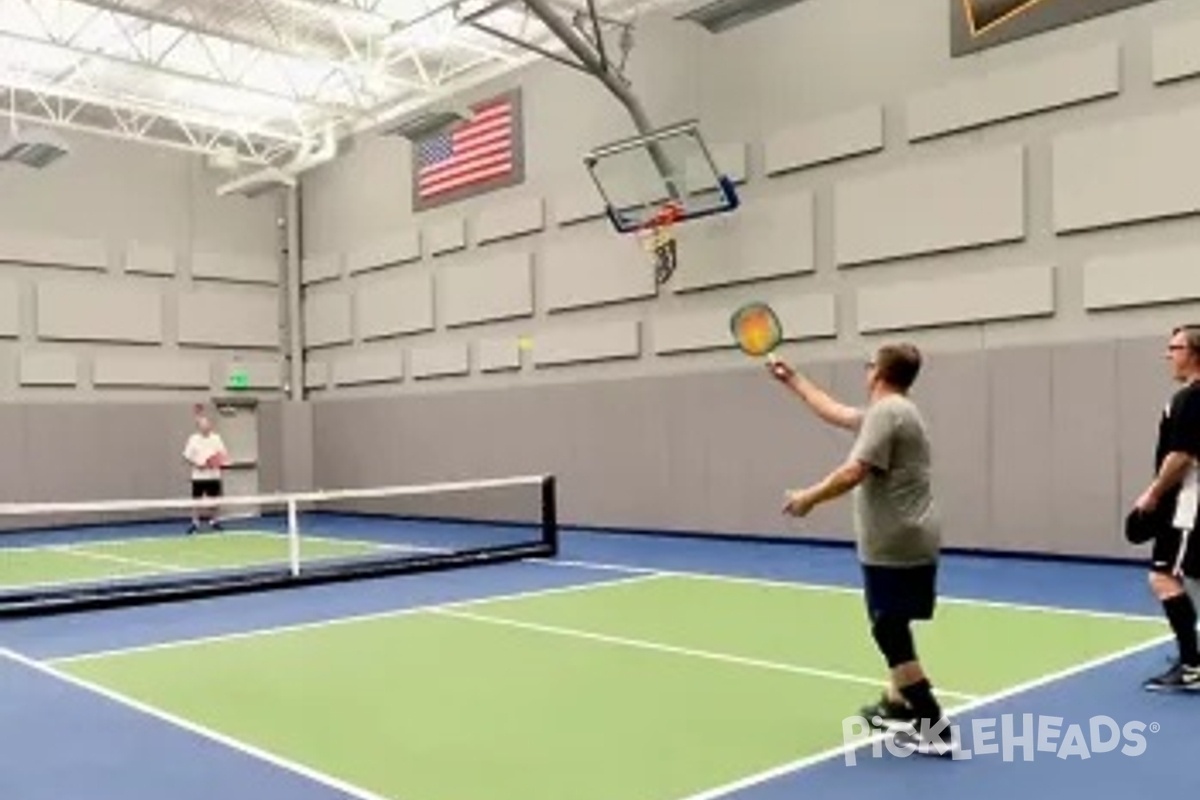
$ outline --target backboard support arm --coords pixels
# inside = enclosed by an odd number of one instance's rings
[[[593,0],[588,0],[587,13],[597,41],[591,42],[554,10],[554,0],[519,0],[567,49],[579,62],[573,62],[519,38],[504,33],[482,23],[481,19],[494,10],[511,4],[513,0],[499,0],[460,18],[466,24],[491,35],[586,73],[599,80],[626,109],[638,133],[648,137],[655,129],[643,105],[631,88],[629,81],[617,71],[606,51],[601,33],[601,21]],[[661,147],[652,141],[648,146],[649,154],[664,181],[671,200],[680,200],[684,194],[671,164]]]

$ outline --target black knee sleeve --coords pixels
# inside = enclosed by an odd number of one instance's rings
[[[881,616],[872,623],[872,634],[890,669],[904,663],[915,660],[915,648],[909,622],[902,618],[886,616]]]

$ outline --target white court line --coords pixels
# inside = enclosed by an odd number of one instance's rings
[[[0,553],[6,553],[55,552],[99,544],[104,545],[117,545],[137,543],[153,540],[161,540],[162,537],[127,537],[125,538],[93,538],[88,541],[78,541],[59,543],[25,544],[0,547]]]
[[[148,568],[155,570],[164,570],[180,572],[187,572],[188,568],[173,564],[114,555],[90,550],[79,546],[71,545],[54,548],[57,552],[66,552],[70,554],[98,560]]]
[[[619,563],[564,559],[530,559],[531,562],[568,567],[577,567],[634,574],[654,574],[665,577],[677,577],[725,583],[753,585],[782,588],[861,595],[862,589],[850,586],[754,577],[702,571],[679,570]],[[939,604],[976,606],[1018,611],[1038,612],[1128,621],[1162,623],[1163,619],[1159,616],[1068,607],[939,595],[937,599]]]
[[[1106,665],[1161,645],[1174,639],[1173,635],[1164,635],[1120,650],[1014,686],[1000,692],[982,697],[959,706],[948,708],[944,715],[953,718],[978,709]],[[839,746],[756,773],[726,784],[684,797],[678,800],[714,800],[727,797],[732,794],[837,758],[855,750],[870,746],[891,734],[883,733]],[[909,758],[926,756],[910,755]]]
[[[557,594],[585,592],[625,584],[658,579],[658,575],[641,575],[541,589],[489,595],[461,600],[351,615],[271,627],[158,642],[142,645],[88,652],[46,659],[46,664],[65,664],[74,662],[243,639],[279,635],[294,632],[406,616],[434,610],[459,608],[505,600],[516,600]]]
[[[37,661],[5,648],[0,648],[0,655],[25,667],[56,679],[82,690],[101,696],[108,700],[222,745],[361,800],[391,800],[339,779],[265,750],[118,693],[88,681],[55,669],[44,662]]]
[[[841,672],[740,656],[588,631],[578,629],[528,622],[490,615],[443,608],[429,610],[435,614],[495,625],[503,626],[592,641],[624,647],[647,650],[732,664],[876,687],[886,687],[889,681]],[[942,689],[941,694],[969,700],[978,699],[973,695]]]

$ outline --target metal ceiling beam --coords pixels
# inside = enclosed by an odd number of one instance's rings
[[[115,0],[10,0],[35,9],[41,31],[0,32],[0,41],[19,41],[69,54],[62,65],[76,64],[65,84],[51,85],[32,72],[0,77],[0,84],[14,83],[23,116],[58,125],[204,153],[217,152],[236,142],[242,158],[260,164],[304,149],[307,133],[332,122],[355,132],[374,129],[401,115],[465,91],[539,58],[564,57],[585,47],[600,63],[581,58],[580,65],[619,80],[620,70],[598,40],[597,26],[623,24],[612,19],[634,6],[654,7],[662,0],[429,0],[424,19],[443,17],[448,31],[446,49],[427,41],[404,42],[405,33],[423,29],[412,20],[403,21],[380,0],[242,0],[233,6],[213,0],[167,0],[141,8]],[[185,87],[212,86],[253,103],[255,97],[286,105],[274,116],[241,126],[235,118],[197,109],[185,90],[172,100],[155,85],[169,80]],[[90,59],[137,71],[128,92],[102,69],[78,69]],[[491,14],[493,40],[464,44],[455,28],[467,32]],[[281,79],[250,87],[244,64],[269,64]],[[95,33],[106,34],[111,26],[115,39],[93,50]],[[510,23],[493,18],[507,8],[520,14]],[[236,51],[236,64],[223,55],[226,42]],[[562,15],[543,29],[551,7]],[[194,70],[183,49],[199,55]],[[61,14],[71,4],[79,14]],[[464,47],[484,54],[473,58]],[[150,28],[136,34],[141,23]]]
[[[77,90],[66,86],[45,87],[39,84],[9,76],[5,81],[9,86],[36,98],[45,98],[83,103],[101,109],[111,109],[113,113],[122,113],[140,116],[150,116],[177,122],[186,127],[226,133],[232,136],[249,135],[268,141],[288,143],[299,146],[311,139],[300,131],[292,132],[269,128],[258,123],[235,124],[229,119],[216,114],[195,111],[147,101],[124,98],[107,98],[99,94],[94,88],[90,91]]]
[[[286,46],[280,40],[270,41],[268,37],[251,37],[232,32],[216,24],[205,21],[204,13],[213,10],[208,3],[195,4],[186,2],[175,7],[187,12],[189,19],[185,20],[178,15],[158,10],[133,9],[113,0],[70,0],[73,2],[105,12],[113,18],[130,18],[199,37],[216,39],[262,52],[282,60],[302,60],[343,76],[355,98],[361,98],[364,86],[368,81],[382,79],[397,86],[421,92],[427,92],[431,87],[418,70],[415,78],[387,71],[387,61],[381,56],[362,58],[351,43],[341,41],[346,58],[334,57],[326,47],[299,42]],[[369,104],[358,102],[358,108],[367,108]]]
[[[234,142],[240,158],[247,163],[265,166],[296,151],[301,143],[274,140],[234,129],[225,129],[202,123],[190,123],[174,117],[146,112],[137,112],[93,102],[73,99],[70,109],[63,104],[64,98],[42,94],[33,89],[12,86],[0,88],[5,117],[98,135],[118,140],[140,142],[173,150],[202,154],[214,154],[225,151]],[[175,136],[153,132],[163,126],[173,129]],[[25,98],[24,108],[14,108],[17,96]],[[108,122],[103,123],[93,118],[102,113]]]
[[[362,26],[371,29],[378,34],[386,33],[393,21],[378,13],[360,8],[355,5],[340,2],[336,0],[276,0],[281,3],[295,8],[324,16],[328,19],[338,17],[348,20],[353,20]]]
[[[143,19],[159,26],[169,27],[223,40],[250,48],[259,49],[282,57],[299,58],[353,71],[362,67],[357,62],[335,58],[323,47],[315,47],[303,42],[296,42],[294,49],[289,49],[264,37],[259,38],[242,35],[217,25],[202,21],[201,13],[212,8],[207,4],[199,4],[200,10],[190,3],[183,6],[188,12],[189,19],[154,9],[133,9],[113,0],[72,0],[76,3],[108,12],[114,15]]]
[[[234,92],[254,95],[326,113],[336,113],[348,110],[348,106],[313,101],[294,94],[279,93],[229,80],[178,70],[155,63],[82,48],[74,45],[48,39],[41,39],[0,29],[0,37],[25,44],[53,49],[79,57],[98,60],[183,81],[202,84]]]

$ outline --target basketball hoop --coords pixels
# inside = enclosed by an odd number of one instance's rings
[[[637,229],[637,235],[653,258],[657,283],[661,285],[670,279],[677,265],[677,244],[674,232],[674,225],[683,215],[683,208],[676,202],[671,201],[667,203]]]

